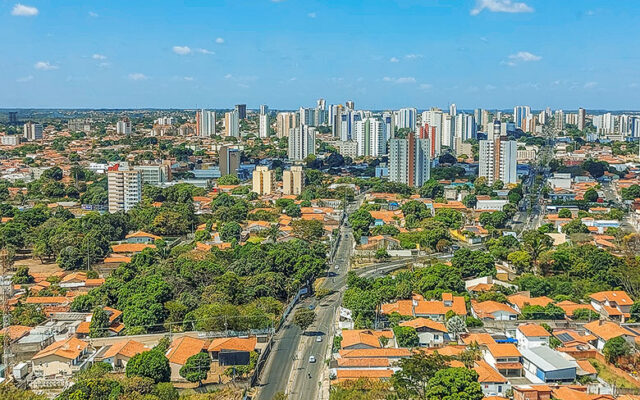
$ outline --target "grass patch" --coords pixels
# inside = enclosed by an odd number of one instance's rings
[[[618,375],[615,371],[611,369],[606,365],[594,359],[587,360],[592,364],[597,371],[600,378],[612,385],[625,389],[636,389],[640,388],[640,385],[634,384],[628,380]]]

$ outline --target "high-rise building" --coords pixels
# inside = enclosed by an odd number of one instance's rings
[[[300,120],[300,124],[312,126],[315,126],[316,120],[317,120],[316,115],[316,109],[310,108],[303,108],[302,106],[299,110]]]
[[[330,105],[328,112],[329,124],[332,130],[332,134],[334,138],[342,138],[341,129],[341,125],[343,109],[343,105],[337,104],[339,105]]]
[[[30,141],[43,140],[43,125],[31,122],[28,122],[23,125],[23,135],[25,140]]]
[[[459,138],[463,142],[470,139],[476,139],[477,135],[477,127],[475,121],[474,115],[468,115],[464,113],[456,114],[455,121],[455,130],[454,137]]]
[[[117,122],[116,127],[116,133],[119,134],[130,135],[132,132],[132,127],[130,119],[127,117],[123,118]]]
[[[277,114],[277,137],[280,138],[284,137],[288,137],[291,129],[296,127],[300,124],[299,122],[298,113],[294,112],[282,112]]]
[[[142,185],[148,184],[154,186],[158,186],[162,184],[171,180],[171,169],[169,163],[164,163],[164,162],[160,165],[143,165],[133,166],[133,170],[141,172]]]
[[[204,110],[196,111],[196,127],[197,133],[199,137],[210,137],[216,135],[216,116],[215,111]]]
[[[142,193],[142,171],[128,169],[128,165],[116,164],[108,168],[108,198],[109,212],[114,213],[120,211],[126,212],[132,209],[135,205],[141,201]]]
[[[290,170],[283,170],[283,195],[300,195],[304,186],[304,174],[302,166],[291,166]]]
[[[347,100],[345,104],[347,109],[351,111],[355,110],[355,106],[354,101],[350,100]]]
[[[479,140],[479,176],[487,178],[487,184],[491,185],[498,180],[502,181],[505,185],[517,183],[517,145],[515,140],[508,140],[506,136],[501,136],[491,140]]]
[[[275,171],[271,170],[266,166],[257,166],[253,172],[252,181],[252,188],[254,192],[260,195],[266,195],[271,194],[275,192]]]
[[[578,130],[583,131],[585,127],[586,112],[584,108],[580,108],[578,109],[577,120],[577,126]]]
[[[314,127],[310,127],[306,125],[301,125],[298,127],[290,129],[288,141],[288,159],[294,161],[301,161],[311,154],[315,154],[315,136],[316,136]]]
[[[260,105],[259,124],[259,137],[264,138],[268,137],[269,135],[269,123],[268,106],[264,105]]]
[[[238,169],[240,168],[240,164],[242,152],[238,149],[234,147],[228,146],[220,146],[219,152],[219,167],[221,176],[227,175],[231,175],[238,176]]]
[[[358,146],[357,156],[366,156],[377,157],[386,153],[385,125],[378,119],[371,117],[355,123],[355,135]]]
[[[410,131],[415,132],[416,128],[417,109],[413,108],[403,108],[398,110],[396,114],[397,115],[396,124],[397,128],[408,128]]]
[[[554,125],[555,129],[559,130],[563,130],[564,129],[565,121],[564,114],[563,110],[559,109],[555,111],[554,116]]]
[[[239,120],[239,114],[237,110],[225,113],[225,135],[227,136],[240,137]]]
[[[18,124],[17,111],[10,111],[9,114],[9,124],[12,125],[16,125]]]
[[[450,116],[455,117],[457,114],[457,108],[455,103],[451,103],[449,107],[449,115],[452,115]]]
[[[454,149],[455,147],[455,142],[454,138],[455,130],[455,117],[449,114],[443,114],[442,123],[442,145]]]
[[[430,154],[430,144],[428,139],[420,139],[413,133],[410,132],[407,139],[391,139],[389,142],[389,180],[395,182],[403,183],[415,187],[421,187],[430,177],[430,165],[431,161]]]
[[[246,108],[247,110],[246,104],[239,104],[235,105],[235,111],[237,112],[239,120],[240,119],[246,119]]]
[[[432,156],[439,156],[442,152],[441,148],[443,143],[443,114],[441,110],[437,108],[432,108],[428,111],[423,112],[422,117],[422,122],[423,126],[428,125],[429,127],[428,132],[430,132],[430,136],[432,147]]]
[[[517,128],[521,129],[521,130],[525,131],[525,122],[527,118],[531,113],[531,110],[529,106],[518,106],[514,107],[514,122]]]
[[[391,139],[395,137],[395,119],[392,112],[386,112],[384,113],[383,114],[383,122],[385,125],[385,132],[386,138],[387,140]]]

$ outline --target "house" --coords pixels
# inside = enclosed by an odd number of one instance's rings
[[[512,387],[513,395],[513,400],[550,400],[552,397],[552,390],[550,386],[544,385],[520,385]]]
[[[552,299],[545,296],[537,297],[532,298],[528,292],[521,292],[513,295],[507,296],[507,301],[517,312],[521,313],[523,309],[527,304],[533,306],[535,305],[545,307],[554,301]]]
[[[553,336],[558,339],[562,343],[561,347],[562,351],[579,351],[591,349],[592,347],[589,343],[594,342],[598,339],[596,337],[590,334],[582,335],[577,332],[573,330],[553,330]]]
[[[533,382],[541,383],[556,382],[573,382],[576,378],[576,370],[577,364],[564,358],[560,353],[547,346],[533,346],[535,347],[523,348],[520,349],[522,355],[524,372],[526,378]]]
[[[427,318],[438,321],[444,321],[447,312],[452,311],[457,315],[462,316],[466,316],[467,312],[465,300],[463,296],[454,296],[450,293],[442,293],[442,300],[431,300],[427,301],[420,295],[414,295],[411,300],[399,300],[393,303],[388,303],[381,306],[382,314],[389,315],[395,312],[403,316]]]
[[[126,242],[131,243],[142,243],[153,244],[157,240],[163,239],[162,237],[145,232],[141,231],[136,231],[136,232],[129,234],[125,236]]]
[[[553,398],[559,400],[612,400],[615,398],[611,395],[595,394],[588,394],[586,391],[586,387],[571,387],[561,386],[553,390]]]
[[[627,293],[623,291],[602,291],[604,292],[593,293],[590,297],[592,307],[604,317],[621,322],[625,322],[630,316],[630,311],[634,301],[629,297]]]
[[[254,336],[246,338],[232,337],[214,339],[208,347],[208,351],[214,360],[218,359],[219,352],[230,351],[251,352],[255,350],[257,342],[257,338]]]
[[[497,370],[502,375],[506,377],[518,377],[522,376],[523,364],[522,366],[521,359],[522,355],[515,345],[510,343],[497,343],[495,344],[487,344],[485,349],[483,351],[484,360],[491,366]]]
[[[341,347],[343,350],[366,349],[382,348],[381,340],[386,340],[381,338],[385,337],[390,342],[394,337],[393,332],[391,331],[358,330],[342,330],[342,336]]]
[[[451,341],[446,327],[443,323],[431,320],[431,319],[421,317],[412,320],[401,322],[399,326],[408,326],[414,328],[418,334],[420,346],[433,347],[437,347],[442,346],[445,341],[447,342]]]
[[[32,368],[33,372],[36,377],[51,377],[58,376],[69,377],[81,370],[86,366],[86,359],[88,343],[73,337],[68,339],[55,342],[38,352],[32,359]]]
[[[337,381],[340,382],[351,380],[389,380],[395,371],[391,369],[338,369],[335,376]]]
[[[472,315],[478,319],[501,320],[516,320],[519,313],[509,306],[505,304],[494,301],[490,301],[478,302],[474,300],[471,301]]]
[[[504,397],[506,392],[510,387],[508,380],[486,362],[487,361],[479,360],[475,361],[474,370],[478,375],[478,381],[482,388],[483,394],[486,396],[499,396]]]
[[[153,244],[143,243],[123,243],[117,244],[112,245],[112,252],[118,254],[125,254],[129,255],[136,254],[141,252],[147,248],[155,249],[157,247]]]
[[[101,357],[102,362],[110,364],[114,370],[120,370],[125,368],[128,361],[134,356],[147,350],[144,344],[130,339],[124,339],[126,340],[119,341],[111,345]]]
[[[617,337],[623,337],[628,342],[633,345],[637,334],[613,322],[609,321],[597,320],[588,323],[584,325],[584,329],[596,339],[590,342],[599,350],[602,351],[606,342],[611,339]]]
[[[173,340],[170,347],[165,355],[169,360],[171,372],[171,380],[176,381],[185,380],[180,376],[179,371],[186,362],[188,358],[203,351],[206,351],[206,342],[203,340],[186,336],[184,336]]]
[[[569,300],[565,300],[554,304],[563,309],[567,317],[572,318],[576,310],[581,309],[589,310],[590,311],[597,312],[594,307],[590,304],[581,304],[573,302]]]
[[[470,333],[461,335],[462,342],[466,345],[470,345],[474,343],[481,345],[493,344],[497,343],[490,334],[486,333]]]
[[[411,356],[411,351],[406,348],[374,348],[372,349],[359,349],[347,350],[343,349],[339,350],[338,354],[340,358],[354,358],[363,359],[386,358],[393,362],[394,362],[402,358],[407,358]]]
[[[107,313],[109,322],[106,334],[106,336],[116,336],[124,330],[125,326],[121,321],[122,319],[122,312],[113,308],[104,306],[103,309]],[[77,327],[75,332],[77,337],[81,339],[87,337],[90,333],[90,326],[91,322],[92,314],[89,314],[86,320],[80,323]]]
[[[549,339],[551,335],[547,330],[540,325],[533,323],[519,325],[516,330],[516,338],[518,342],[518,347],[523,348],[531,348],[541,346],[549,346]]]

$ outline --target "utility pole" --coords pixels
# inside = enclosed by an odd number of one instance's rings
[[[4,375],[5,379],[8,383],[10,374],[9,361],[10,356],[9,341],[10,337],[9,332],[10,320],[9,313],[7,288],[11,286],[6,284],[7,274],[9,263],[9,255],[7,249],[2,249],[0,252],[0,261],[2,269],[2,310],[3,314],[2,318],[3,332],[4,330],[3,341],[3,353]]]

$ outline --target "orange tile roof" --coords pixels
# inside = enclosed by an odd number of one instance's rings
[[[361,349],[343,350],[339,350],[340,357],[349,358],[395,358],[410,357],[411,353],[409,349],[403,348],[376,348],[372,349]]]
[[[577,309],[586,309],[595,312],[597,311],[589,304],[581,304],[577,303],[567,300],[560,302],[556,303],[555,305],[563,309],[568,317],[571,317]]]
[[[31,327],[19,325],[11,325],[6,328],[0,329],[0,335],[5,335],[8,331],[9,340],[14,341],[19,339],[28,334],[33,328]]]
[[[186,336],[174,339],[166,355],[170,362],[175,364],[184,365],[186,361],[189,357],[202,351],[205,347],[206,341]]]
[[[514,344],[508,343],[497,343],[495,344],[488,344],[486,345],[489,351],[495,358],[502,357],[520,357],[521,355],[517,348]]]
[[[587,360],[576,360],[576,362],[580,368],[584,371],[589,374],[597,374],[597,371],[593,365]]]
[[[427,318],[420,317],[412,320],[402,322],[398,325],[403,326],[407,326],[412,327],[416,329],[421,328],[427,328],[438,331],[443,332],[448,332],[447,328],[443,323],[437,322]]]
[[[590,298],[597,301],[602,303],[606,301],[615,302],[619,305],[633,305],[633,301],[628,295],[625,291],[604,291],[602,292],[594,293],[590,295]]]
[[[144,344],[134,340],[129,339],[125,340],[119,341],[110,346],[108,350],[104,353],[103,358],[110,358],[119,355],[124,356],[130,358],[134,356],[147,350]]]
[[[393,375],[394,371],[390,369],[338,369],[336,372],[336,378],[339,380],[346,380],[369,379],[380,379],[389,378]]]
[[[36,297],[30,296],[25,299],[25,304],[68,304],[72,300],[66,297],[58,296],[40,297]]]
[[[418,301],[414,309],[415,315],[445,315],[448,311],[453,310],[458,315],[466,315],[467,313],[464,297],[460,296],[453,296],[452,306],[446,306],[443,301],[434,300],[428,301]],[[443,293],[444,297],[448,293]]]
[[[473,300],[471,302],[471,306],[474,310],[476,314],[479,318],[488,318],[493,319],[494,317],[492,314],[499,311],[506,312],[506,313],[519,314],[513,309],[505,304],[494,301],[486,301],[478,303],[477,301]]]
[[[142,231],[136,231],[136,232],[129,234],[128,233],[125,237],[126,239],[133,238],[151,238],[155,240],[162,239],[162,237],[155,235]]]
[[[257,338],[254,336],[247,338],[239,338],[235,337],[227,338],[222,338],[214,339],[209,346],[208,349],[209,352],[218,352],[222,350],[249,351],[254,351],[257,343]]]
[[[381,308],[381,312],[384,314],[389,315],[396,312],[403,316],[413,316],[413,307],[412,300],[398,300],[397,302],[391,303],[382,304]]]
[[[380,337],[386,337],[391,340],[394,336],[392,331],[357,330],[342,330],[342,336],[341,347],[344,349],[351,346],[361,344],[376,348],[380,348]]]
[[[338,367],[348,368],[361,367],[363,368],[368,367],[386,367],[391,365],[391,364],[388,358],[368,358],[364,359],[356,358],[338,358],[337,361]]]
[[[483,360],[478,360],[480,361],[475,361],[474,369],[478,375],[478,382],[483,383],[506,383],[507,379],[503,376],[496,370]]]
[[[613,322],[600,320],[596,320],[588,323],[583,327],[594,335],[606,341],[613,338],[625,335],[635,337],[637,335]]]
[[[495,344],[496,342],[490,334],[486,333],[470,333],[462,336],[462,340],[467,346],[475,342],[480,345]]]
[[[545,296],[537,297],[532,297],[518,293],[513,295],[507,296],[508,302],[517,306],[521,310],[528,304],[532,306],[537,305],[544,307],[553,302],[553,300]]]
[[[76,359],[80,355],[82,351],[88,347],[88,343],[85,342],[74,337],[53,343],[37,353],[32,359],[36,360],[42,358],[53,355],[72,360]]]
[[[529,323],[527,324],[523,324],[519,325],[517,329],[523,334],[527,337],[550,337],[551,335],[547,330],[540,325],[535,323]]]
[[[90,332],[90,322],[86,321],[83,321],[77,326],[75,332],[79,334],[89,334]]]
[[[558,400],[608,400],[608,399],[612,400],[615,398],[611,395],[591,394],[586,393],[586,387],[584,391],[575,389],[563,386],[561,386],[554,390],[553,391],[553,397]]]
[[[120,244],[112,245],[112,251],[115,253],[137,253],[142,251],[147,248],[155,249],[157,247],[153,244],[141,243],[122,243]]]
[[[102,262],[106,264],[111,263],[119,263],[117,264],[123,263],[127,263],[131,262],[131,257],[126,256],[117,254],[110,255],[112,256],[106,257]]]

